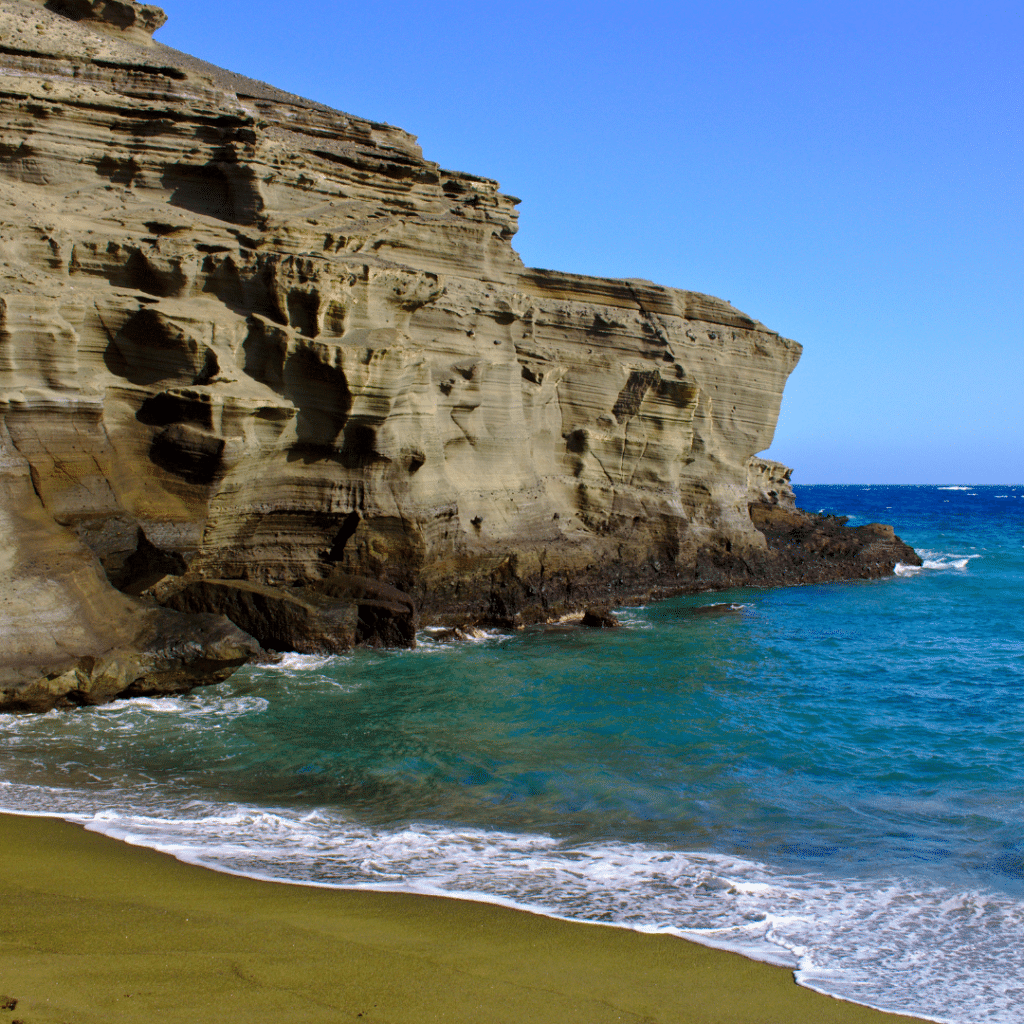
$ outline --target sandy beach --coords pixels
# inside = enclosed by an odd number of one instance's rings
[[[908,1020],[818,995],[795,985],[791,972],[671,937],[640,934],[616,928],[566,923],[496,906],[446,898],[324,889],[256,881],[189,866],[154,851],[130,846],[54,819],[1,815],[0,820],[0,1021],[33,1024],[92,1024],[96,1022],[296,1022],[359,1021],[363,1024],[424,1024],[428,1022],[636,1022],[690,1024],[866,1024]]]

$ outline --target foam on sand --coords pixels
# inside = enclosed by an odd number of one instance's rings
[[[416,1024],[426,1020],[609,1024],[631,1019],[688,1024],[710,1020],[741,1020],[749,1024],[882,1024],[897,1020],[858,1006],[826,998],[793,985],[789,972],[675,939],[612,928],[590,928],[480,903],[371,892],[343,892],[272,884],[196,869],[149,850],[135,849],[54,820],[4,817],[0,821],[7,851],[0,863],[0,902],[16,901],[18,913],[6,916],[0,967],[6,1001],[16,1000],[19,1018],[49,1024],[67,1020],[110,1020],[130,1024],[280,1020],[308,1024],[351,1019]]]
[[[345,889],[452,896],[540,913],[561,920],[611,925],[642,932],[674,935],[793,970],[800,985],[862,1004],[962,1024],[1010,1024],[1024,999],[1024,982],[1007,969],[1024,945],[1024,906],[1010,897],[894,876],[881,881],[785,873],[746,858],[618,842],[569,844],[552,837],[420,823],[388,829],[373,828],[329,810],[300,811],[186,800],[112,809],[109,794],[96,794],[89,807],[80,794],[8,785],[0,788],[0,804],[69,816],[103,835],[170,854],[183,862],[252,878]],[[961,986],[954,979],[965,962],[971,966]]]

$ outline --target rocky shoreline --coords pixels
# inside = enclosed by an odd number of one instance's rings
[[[420,610],[410,596],[376,580],[341,575],[311,587],[282,588],[236,580],[213,580],[184,576],[162,578],[139,603],[155,604],[148,627],[122,648],[82,658],[65,670],[44,674],[33,666],[11,687],[0,689],[0,711],[42,712],[58,707],[105,703],[118,698],[186,692],[196,686],[220,683],[245,663],[273,660],[283,651],[331,655],[359,646],[414,647],[419,624],[441,627],[434,640],[459,641],[482,627],[509,629],[570,619],[583,628],[616,626],[612,606],[639,605],[679,595],[744,587],[792,586],[891,576],[897,564],[921,565],[920,557],[884,524],[847,527],[845,518],[815,514],[762,501],[751,505],[751,518],[768,541],[765,551],[744,556],[721,550],[705,550],[685,566],[621,565],[558,580],[517,577],[512,566],[504,565],[491,577],[491,590],[468,600],[428,600]]]
[[[354,117],[204,63],[151,40],[164,12],[124,0],[0,0],[0,709],[36,710],[215,683],[269,648],[332,652],[358,644],[411,645],[419,624],[521,626],[600,606],[642,603],[681,592],[878,577],[917,557],[884,526],[855,527],[796,511],[786,468],[756,457],[771,444],[785,383],[801,348],[719,298],[634,280],[602,279],[525,267],[512,246],[519,204],[490,179],[440,168],[400,129]]]
[[[445,595],[425,595],[426,620],[452,625],[491,626],[508,629],[556,619],[590,607],[635,606],[680,595],[745,587],[776,587],[875,579],[892,575],[897,564],[921,565],[917,552],[896,537],[892,528],[879,523],[850,528],[843,517],[826,516],[757,502],[751,505],[751,518],[765,538],[766,546],[735,552],[724,546],[700,548],[683,563],[666,563],[653,558],[641,563],[622,562],[587,566],[579,574],[521,576],[513,562],[502,564],[492,576],[490,589],[466,599],[460,595],[457,580]]]

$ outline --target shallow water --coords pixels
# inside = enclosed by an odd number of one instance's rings
[[[204,864],[263,877],[474,895],[572,918],[668,930],[794,967],[802,984],[876,1006],[956,1022],[1024,1022],[1024,691],[1024,487],[988,488],[797,488],[801,507],[890,523],[926,560],[886,581],[699,595],[621,611],[621,631],[526,632],[446,646],[424,639],[416,652],[358,652],[334,660],[290,656],[281,667],[246,669],[222,685],[170,700],[143,699],[37,717],[0,716],[7,751],[0,773],[0,806],[85,819],[91,827]]]

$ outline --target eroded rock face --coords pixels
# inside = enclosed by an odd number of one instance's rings
[[[152,608],[136,596],[166,574],[263,586],[320,588],[341,574],[395,587],[425,621],[524,623],[586,606],[756,578],[773,557],[747,506],[781,492],[770,466],[749,461],[771,443],[783,387],[801,349],[719,299],[636,280],[607,280],[525,268],[512,247],[518,200],[500,193],[497,183],[430,163],[407,132],[341,113],[213,67],[148,39],[163,12],[120,0],[0,0],[0,517],[0,676],[74,662],[129,645]],[[188,614],[227,607],[208,587],[210,604],[192,603]]]
[[[795,509],[795,496],[791,485],[792,469],[777,462],[756,457],[749,459],[747,472],[748,500],[752,502],[781,506],[788,509]]]
[[[85,21],[93,29],[110,33],[116,37],[127,38],[146,45],[154,32],[166,22],[166,15],[159,7],[136,3],[131,0],[32,0],[41,4],[48,10],[74,21]]]

